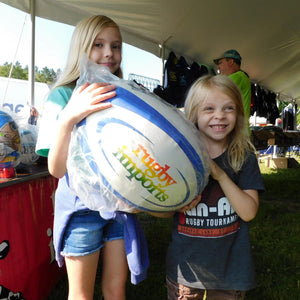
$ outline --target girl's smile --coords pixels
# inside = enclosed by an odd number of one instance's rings
[[[226,145],[228,140],[228,136],[235,126],[236,120],[236,106],[233,100],[225,94],[219,90],[216,89],[210,92],[209,92],[203,104],[199,107],[198,114],[198,120],[197,124],[199,129],[203,134],[207,143],[212,142]]]
[[[90,59],[100,65],[108,67],[111,73],[115,73],[119,70],[122,58],[122,39],[120,33],[118,29],[114,27],[107,27],[102,29],[95,39],[90,54]]]

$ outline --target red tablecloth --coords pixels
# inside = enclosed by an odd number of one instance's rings
[[[25,300],[45,300],[66,270],[58,268],[54,257],[54,251],[52,241],[53,215],[54,205],[54,194],[57,184],[57,180],[48,175],[41,177],[7,186],[0,188],[0,300],[9,290],[13,293],[22,293]],[[16,294],[15,299],[19,299]]]

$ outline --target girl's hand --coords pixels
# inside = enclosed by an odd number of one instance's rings
[[[210,163],[210,167],[211,175],[215,180],[219,181],[223,175],[227,175],[226,174],[223,169],[221,169],[211,158]]]
[[[223,191],[225,196],[234,210],[239,216],[242,219],[247,222],[253,219],[256,215],[258,210],[259,205],[258,190],[243,190],[238,187],[226,173],[226,172],[219,167],[212,159],[211,161],[210,168],[211,172],[211,176],[216,180],[217,180],[220,186]]]
[[[67,122],[72,127],[90,114],[94,112],[106,109],[112,106],[111,103],[105,102],[104,104],[103,101],[107,100],[115,96],[116,92],[113,90],[117,87],[108,83],[95,83],[91,84],[87,83],[75,90],[67,105],[61,113],[60,118],[63,122]]]
[[[180,209],[179,212],[184,212],[193,208],[196,207],[201,200],[201,194],[199,194],[196,198],[192,200],[192,202],[185,206]]]
[[[64,176],[67,170],[67,161],[69,144],[71,139],[71,134],[74,126],[91,113],[111,107],[111,103],[104,103],[102,102],[113,97],[116,95],[115,86],[108,83],[95,83],[91,84],[87,83],[74,91],[68,103],[60,113],[56,130],[56,142],[50,149],[48,157],[48,167],[50,174],[58,178],[60,178]]]

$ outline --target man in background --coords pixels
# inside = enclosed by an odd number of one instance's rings
[[[214,63],[218,66],[219,73],[228,76],[237,84],[240,89],[242,93],[244,103],[244,107],[247,120],[249,120],[250,116],[251,96],[251,85],[248,74],[241,70],[241,61],[242,59],[238,51],[232,49],[225,52],[216,59],[214,59]]]

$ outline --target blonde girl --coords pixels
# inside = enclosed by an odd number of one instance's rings
[[[65,69],[49,94],[43,113],[36,150],[38,154],[48,157],[48,167],[50,174],[60,179],[55,197],[54,236],[54,244],[56,252],[56,258],[60,266],[66,264],[69,286],[69,294],[68,299],[93,299],[95,281],[100,251],[101,250],[103,259],[102,282],[102,292],[105,300],[120,300],[125,299],[125,288],[128,270],[123,237],[123,226],[115,221],[102,219],[98,212],[89,210],[76,195],[71,192],[68,185],[68,172],[66,164],[71,134],[73,127],[91,113],[108,108],[112,105],[103,101],[115,96],[115,86],[105,83],[84,84],[73,93],[76,82],[80,75],[79,68],[80,61],[84,54],[98,64],[108,67],[111,73],[122,77],[121,67],[122,53],[122,39],[118,25],[112,20],[105,16],[97,15],[83,20],[76,26],[72,38],[68,58]]]
[[[264,189],[258,164],[253,147],[247,136],[245,116],[241,93],[235,83],[229,77],[222,75],[206,76],[199,79],[194,83],[189,92],[185,104],[185,113],[189,120],[193,122],[200,132],[202,141],[205,145],[211,159],[210,169],[211,173],[208,184],[202,193],[200,202],[194,207],[182,212],[175,213],[173,222],[172,241],[168,250],[167,259],[167,273],[168,299],[204,299],[208,300],[243,299],[246,291],[256,286],[248,230],[248,222],[254,218],[258,210],[259,204],[258,191]]]

